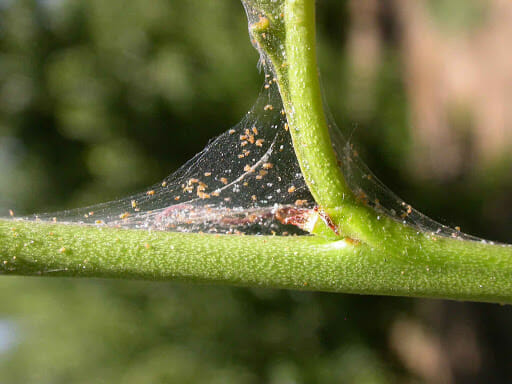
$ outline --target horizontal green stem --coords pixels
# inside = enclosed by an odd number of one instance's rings
[[[314,49],[314,4],[312,0],[285,0],[274,8],[279,11],[270,18],[261,17],[252,27],[255,40],[270,59],[275,70],[300,165],[310,189],[325,218],[332,218],[339,228],[341,236],[334,236],[323,220],[317,220],[324,225],[316,229],[327,236],[278,237],[192,234],[145,231],[23,221],[0,220],[0,272],[8,274],[131,278],[201,282],[367,294],[394,295],[512,303],[512,247],[441,237],[422,232],[377,213],[356,200],[347,187],[332,148],[322,106],[316,70],[316,59]],[[267,13],[273,10],[275,2],[268,0],[248,0],[262,6]],[[286,52],[279,51],[282,42]]]
[[[2,274],[128,278],[217,283],[235,285],[353,293],[445,298],[450,299],[512,303],[512,254],[504,252],[504,247],[486,245],[496,251],[483,259],[479,254],[480,243],[474,243],[474,253],[467,253],[463,247],[456,249],[464,242],[445,238],[438,239],[435,251],[427,256],[383,252],[365,245],[344,240],[328,241],[317,236],[283,237],[189,234],[136,230],[126,230],[74,225],[0,220],[0,270]]]

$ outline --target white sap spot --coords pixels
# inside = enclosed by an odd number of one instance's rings
[[[343,239],[344,240],[340,240],[327,243],[324,247],[334,249],[342,249],[347,247],[348,245],[348,243]]]

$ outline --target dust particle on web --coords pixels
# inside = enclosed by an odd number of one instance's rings
[[[410,205],[408,205],[404,202],[402,202],[402,206],[406,206],[406,212],[405,212],[400,215],[402,219],[406,218],[408,216],[412,213],[412,206]]]
[[[210,194],[199,191],[197,191],[197,196],[202,199],[209,199],[211,197]]]

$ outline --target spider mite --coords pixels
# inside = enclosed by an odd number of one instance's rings
[[[216,224],[227,226],[240,226],[252,224],[260,224],[270,220],[275,220],[284,225],[293,225],[307,232],[312,232],[318,217],[337,235],[339,235],[338,228],[326,212],[319,207],[309,208],[301,208],[291,205],[276,205],[272,207],[264,208],[254,208],[241,210],[225,208],[210,207],[206,206],[200,207],[195,207],[190,204],[183,203],[171,206],[165,209],[156,219],[159,224],[169,225],[184,224],[190,225],[203,223]]]

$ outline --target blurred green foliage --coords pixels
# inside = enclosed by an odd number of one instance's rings
[[[80,206],[126,195],[159,180],[200,150],[211,138],[236,123],[256,99],[262,80],[255,68],[258,56],[249,43],[243,7],[235,0],[144,1],[54,0],[0,0],[0,209],[13,208],[18,214]],[[462,304],[402,299],[141,282],[55,279],[1,278],[0,283],[0,381],[8,383],[141,383],[261,383],[378,383],[423,380],[417,373],[394,353],[389,330],[395,320],[408,315],[442,338],[445,325],[462,323],[475,331],[481,357],[480,379],[511,379],[512,375],[506,353],[512,344],[508,329],[512,315],[511,309],[481,304]],[[350,19],[346,1],[325,0],[318,3],[320,55],[327,99],[351,140],[358,142],[372,168],[410,201],[419,201],[422,209],[487,235],[505,236],[496,229],[494,233],[479,216],[482,196],[495,179],[471,186],[455,182],[438,193],[439,186],[421,184],[403,170],[402,160],[408,152],[408,107],[402,82],[395,28],[382,14],[387,39],[375,84],[375,106],[362,118],[351,107],[350,68],[345,47]],[[467,379],[463,370],[454,370],[455,378]],[[436,316],[424,316],[424,308],[432,308]],[[467,214],[467,206],[473,207],[474,216]],[[460,309],[464,317],[453,316]]]

